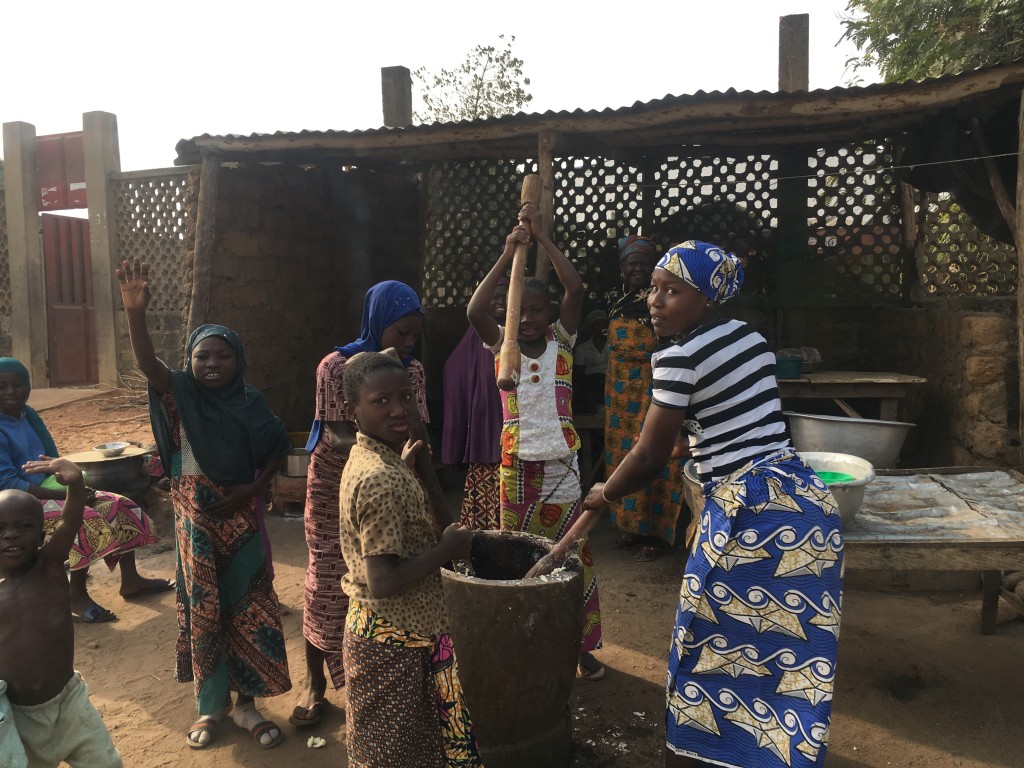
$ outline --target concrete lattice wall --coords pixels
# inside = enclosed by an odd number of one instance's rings
[[[363,295],[369,286],[383,279],[400,279],[419,291],[422,270],[418,189],[408,177],[357,170],[307,169],[277,165],[222,167],[219,173],[216,238],[214,243],[209,321],[225,324],[240,333],[246,348],[248,382],[261,389],[292,432],[308,429],[313,414],[316,364],[334,346],[358,338]],[[195,222],[196,196],[187,195],[188,217]]]

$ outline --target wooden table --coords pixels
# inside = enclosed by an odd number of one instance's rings
[[[961,500],[970,514],[976,509],[985,509],[979,516],[980,525],[970,525],[971,534],[954,530],[942,530],[942,517],[934,518],[935,531],[930,533],[920,530],[901,530],[898,522],[891,526],[894,530],[887,532],[871,529],[869,516],[885,506],[881,499],[882,486],[877,481],[867,486],[864,505],[854,522],[844,530],[845,567],[853,569],[880,570],[936,570],[982,572],[982,592],[981,634],[991,634],[995,631],[997,607],[1001,590],[1001,571],[1018,570],[1024,565],[1024,526],[1020,509],[1015,497],[1024,496],[1024,476],[1012,470],[988,467],[945,468],[879,471],[879,477],[928,477],[940,481],[960,475],[959,492],[951,495]],[[1004,497],[1006,510],[979,502],[975,494],[963,491],[973,477],[980,477],[985,471],[1008,475]],[[907,509],[888,509],[896,520],[913,512],[913,504],[921,500],[908,494]],[[1020,494],[1014,491],[1015,486],[1009,480],[1020,484]]]
[[[822,371],[803,375],[798,378],[777,380],[781,398],[820,398],[833,399],[848,416],[860,418],[859,414],[844,401],[850,398],[864,398],[879,399],[881,408],[880,419],[890,421],[898,420],[899,403],[909,392],[911,387],[926,383],[926,378],[898,373],[841,371]]]

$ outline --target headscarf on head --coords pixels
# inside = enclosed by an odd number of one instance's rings
[[[222,325],[208,324],[195,329],[187,341],[185,371],[170,371],[171,386],[180,420],[193,454],[202,472],[216,485],[227,486],[253,482],[258,470],[270,460],[285,455],[290,448],[282,421],[271,410],[262,393],[244,382],[245,357],[241,341],[236,333]],[[191,365],[191,353],[201,341],[212,337],[221,338],[233,348],[237,358],[236,372],[231,382],[219,388],[207,388],[195,378]],[[149,402],[152,427],[164,467],[170,468],[173,446],[170,424],[158,393],[149,387]]]
[[[738,294],[743,283],[744,273],[741,261],[734,255],[725,253],[720,247],[706,242],[689,240],[679,244],[670,249],[657,263],[656,268],[665,269],[695,288],[717,304],[721,304]]]
[[[383,348],[382,337],[385,330],[401,318],[414,313],[423,314],[422,306],[415,291],[404,283],[394,280],[387,280],[372,286],[365,295],[362,313],[360,338],[350,343],[335,348],[337,352],[349,358],[360,352],[380,352]],[[318,443],[323,431],[323,422],[319,419],[314,419],[306,446],[306,450],[312,452]],[[407,367],[414,358],[411,354],[401,361]]]
[[[26,403],[23,410],[26,421],[39,438],[43,446],[45,455],[56,458],[59,454],[52,437],[38,413]],[[10,357],[1,357],[0,362],[0,373],[14,373],[24,382],[29,394],[31,391],[30,375],[26,367],[17,359]]]
[[[650,255],[653,262],[657,260],[659,255],[657,247],[651,238],[637,235],[630,235],[619,240],[618,245],[618,259],[620,266],[625,259],[630,255],[637,253]]]
[[[406,284],[393,280],[388,280],[372,286],[365,295],[361,322],[361,331],[359,339],[347,345],[336,347],[337,351],[347,357],[365,351],[382,352],[382,336],[385,329],[403,317],[414,313],[423,314],[423,310],[417,294]],[[412,354],[401,361],[406,367],[413,360]]]
[[[624,285],[622,295],[615,294],[612,298],[608,312],[610,319],[627,318],[639,321],[646,324],[650,322],[649,313],[646,302],[647,287],[631,290]],[[640,254],[649,255],[652,265],[659,259],[659,253],[657,247],[650,237],[631,235],[618,240],[618,258],[620,270],[625,259],[632,254]]]

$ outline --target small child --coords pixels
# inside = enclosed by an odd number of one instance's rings
[[[535,533],[557,542],[579,516],[582,492],[577,457],[581,442],[572,422],[572,350],[580,320],[584,287],[577,270],[543,231],[537,207],[527,203],[519,213],[519,223],[507,237],[503,253],[475,291],[466,310],[470,321],[485,346],[498,357],[505,330],[495,320],[489,307],[497,282],[510,266],[517,243],[530,243],[531,231],[546,252],[565,291],[560,307],[559,320],[552,324],[546,283],[535,278],[524,279],[518,340],[522,356],[522,370],[515,392],[501,392],[504,414],[501,440],[500,495],[501,529]],[[601,631],[598,593],[589,544],[585,543],[580,553],[584,566],[584,625],[579,666],[583,678],[596,681],[602,678],[606,670],[589,652],[601,646]]]
[[[343,662],[347,688],[347,744],[349,765],[397,768],[436,768],[481,766],[458,678],[451,642],[447,634],[447,615],[439,570],[444,563],[469,556],[471,532],[460,525],[449,525],[437,541],[425,494],[409,465],[423,443],[409,444],[410,414],[416,407],[414,388],[402,363],[387,354],[366,351],[348,359],[344,376],[344,399],[358,431],[340,480],[340,545],[348,572],[342,578],[342,587],[350,599],[343,641]]]
[[[38,499],[21,490],[0,491],[0,722],[0,764],[3,768],[56,767],[64,761],[74,768],[119,768],[124,765],[97,710],[88,699],[88,688],[74,668],[74,636],[68,584],[64,564],[83,522],[86,494],[81,468],[67,460],[42,458],[24,464],[25,473],[52,475],[67,488],[60,523],[44,544],[42,505]]]

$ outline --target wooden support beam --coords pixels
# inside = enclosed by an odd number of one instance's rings
[[[1014,239],[1018,255],[1022,250],[1022,241],[1017,230],[1017,215],[1014,202],[1010,197],[998,168],[992,156],[991,147],[986,138],[980,122],[976,117],[972,117],[970,122],[971,128],[971,134],[975,144],[981,154],[983,163],[998,207]]]
[[[559,138],[557,133],[546,131],[539,134],[538,139],[538,174],[541,178],[542,186],[540,209],[544,231],[549,237],[553,237],[554,199],[554,185],[555,181],[554,154],[557,147]],[[550,261],[543,249],[538,248],[535,267],[535,277],[547,281],[550,269]]]
[[[220,156],[212,153],[205,153],[201,165],[196,222],[196,231],[193,256],[193,271],[192,290],[187,331],[189,333],[196,328],[208,322],[211,299],[214,242],[216,234],[216,210],[218,195],[218,177],[221,164]]]
[[[1024,382],[1024,279],[1024,250],[1021,246],[1024,241],[1024,90],[1022,90],[1018,121],[1018,146],[1016,192],[1016,216],[1012,226],[1017,250],[1018,266],[1016,331],[1017,329],[1017,360],[1019,381]],[[1024,386],[1020,386],[1018,396],[1019,418],[1018,426],[1019,430],[1018,435],[1024,435]],[[1019,455],[1018,466],[1024,465]]]

